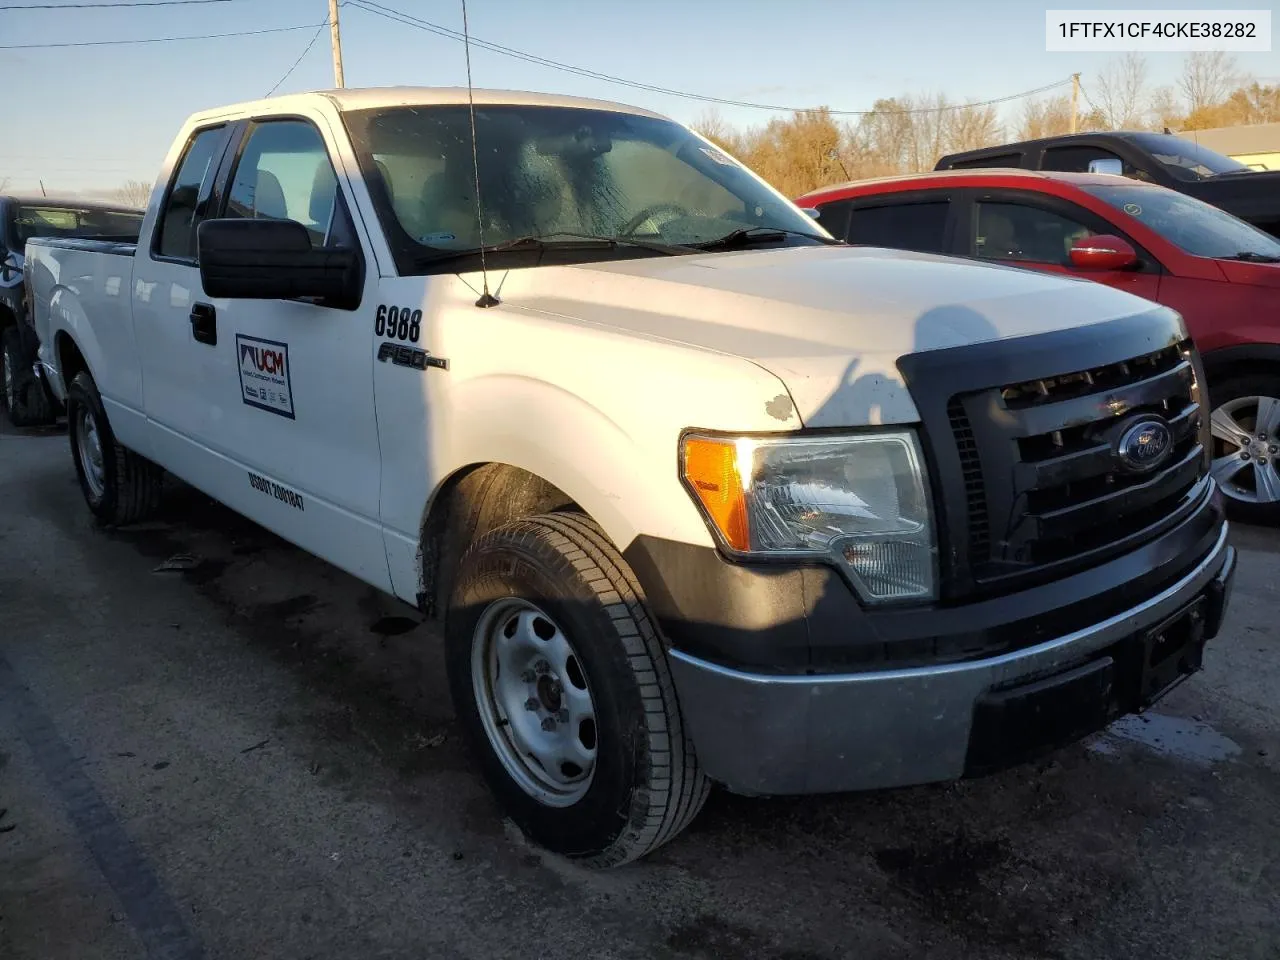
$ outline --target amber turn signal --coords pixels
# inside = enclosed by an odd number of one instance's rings
[[[746,551],[750,548],[750,540],[744,483],[739,464],[739,443],[734,440],[690,436],[685,439],[683,462],[684,478],[728,546],[735,550]]]

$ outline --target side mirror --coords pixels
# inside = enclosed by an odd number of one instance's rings
[[[815,208],[809,208],[801,208],[805,214],[815,220],[820,220],[821,216],[821,211]]]
[[[353,310],[359,306],[362,290],[361,261],[357,251],[346,249],[315,249],[306,228],[296,221],[269,219],[217,219],[202,221],[197,230],[198,255],[202,286],[209,297],[235,299],[318,299],[330,306]]]
[[[1098,235],[1080,238],[1073,243],[1069,255],[1072,265],[1084,269],[1111,270],[1121,270],[1130,268],[1138,264],[1138,257],[1133,247],[1122,238],[1111,235]]]
[[[1115,175],[1119,176],[1123,175],[1123,164],[1121,160],[1114,158],[1104,158],[1091,160],[1088,165],[1088,172],[1100,174]]]

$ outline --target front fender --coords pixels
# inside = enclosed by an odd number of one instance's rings
[[[492,376],[469,381],[457,391],[457,416],[445,439],[448,462],[464,465],[498,461],[516,466],[555,485],[593,517],[619,549],[625,549],[639,533],[703,545],[714,545],[699,512],[679,481],[676,434],[666,443],[632,435],[601,411],[559,385],[520,376]]]

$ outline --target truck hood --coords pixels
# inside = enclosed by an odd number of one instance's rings
[[[920,419],[896,365],[905,354],[1030,335],[1060,328],[1098,323],[1155,309],[1151,302],[1097,283],[967,260],[883,249],[832,246],[651,258],[569,267],[514,271],[506,277],[505,303],[747,359],[777,376],[787,388],[803,423],[810,427],[906,423]]]

